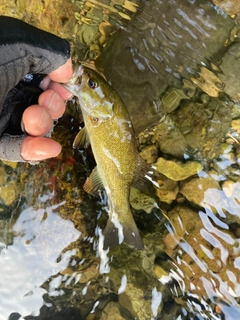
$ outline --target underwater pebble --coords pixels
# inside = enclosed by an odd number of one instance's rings
[[[227,138],[225,142],[230,145],[232,145],[236,142],[231,138]]]
[[[145,147],[141,150],[140,155],[147,163],[152,164],[157,160],[158,154],[158,150],[155,145],[150,145]]]
[[[227,160],[230,164],[235,164],[237,161],[234,151],[232,143],[231,145],[230,145],[226,143],[222,143],[220,147],[220,150],[221,154],[219,158],[223,161]]]
[[[182,204],[184,203],[186,199],[184,198],[186,197],[179,197],[175,200],[177,200],[177,203]]]
[[[6,206],[8,206],[12,205],[17,198],[18,196],[18,188],[15,181],[12,181],[7,184],[8,185],[2,186],[0,188],[0,197],[3,202]]]
[[[147,138],[143,137],[145,136],[140,135],[138,139],[139,140],[139,144],[141,145],[145,145],[147,141]]]
[[[232,128],[239,133],[240,133],[240,119],[236,119],[238,120],[232,120],[231,125]]]

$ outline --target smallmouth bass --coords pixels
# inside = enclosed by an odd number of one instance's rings
[[[126,107],[120,97],[111,87],[100,74],[89,68],[81,66],[69,82],[64,86],[78,98],[85,126],[77,135],[73,144],[73,148],[79,148],[91,144],[92,149],[97,166],[93,170],[91,174],[84,184],[84,190],[93,195],[98,196],[99,190],[105,189],[108,199],[109,215],[109,219],[103,232],[104,238],[104,248],[112,247],[124,241],[126,243],[139,249],[143,249],[143,243],[137,227],[133,218],[129,202],[130,190],[131,186],[137,187],[144,184],[148,176],[149,170],[152,171],[151,166],[144,161],[138,154],[135,136],[130,117]]]

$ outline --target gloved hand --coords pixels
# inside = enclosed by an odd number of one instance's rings
[[[5,160],[17,161],[32,160],[41,160],[55,156],[61,151],[61,147],[57,142],[43,136],[52,128],[52,119],[57,119],[65,112],[65,105],[64,100],[69,99],[72,94],[56,82],[67,82],[70,78],[73,72],[69,45],[67,41],[29,25],[22,21],[13,18],[1,16],[0,21],[0,131],[0,159]]]

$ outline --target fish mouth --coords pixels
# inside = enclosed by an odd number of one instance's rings
[[[77,85],[75,84],[80,85],[82,84],[82,77],[84,73],[84,70],[82,65],[77,65],[72,69],[74,70],[73,74],[68,82],[64,84],[66,86]]]
[[[82,65],[80,64],[81,65],[76,65],[74,69],[74,72],[70,80],[70,83],[76,85],[74,84],[81,85],[82,83],[82,77],[84,73],[84,69]]]
[[[82,84],[82,78],[84,77],[80,76],[79,76],[74,83],[76,85],[77,85],[81,86]]]
[[[82,76],[84,72],[84,68],[82,64],[77,65],[79,64],[75,65],[74,68],[74,74],[72,74],[76,76],[74,77]]]
[[[83,75],[84,73],[83,66],[81,65],[77,66],[76,66],[72,76],[68,82],[66,83],[62,83],[63,87],[64,87],[74,95],[76,96],[79,89],[82,85],[83,79]]]

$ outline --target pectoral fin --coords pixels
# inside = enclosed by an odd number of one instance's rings
[[[87,148],[90,144],[90,142],[88,134],[86,129],[85,127],[79,131],[75,138],[73,143],[73,147],[74,149]]]
[[[92,172],[86,181],[83,187],[84,190],[88,193],[94,196],[99,196],[99,191],[103,190],[104,188],[101,178],[99,175],[97,167],[97,165],[93,170]]]

